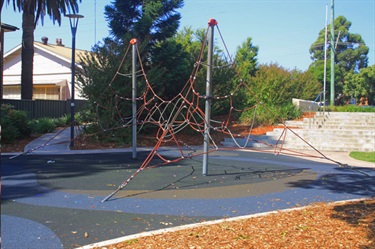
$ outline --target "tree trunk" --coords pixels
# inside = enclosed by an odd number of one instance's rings
[[[33,68],[34,46],[33,47],[34,39],[34,23],[35,15],[33,11],[28,11],[24,10],[23,13],[22,27],[23,31],[22,38],[22,52],[21,57],[22,61],[21,78],[21,99],[32,99],[33,95]]]

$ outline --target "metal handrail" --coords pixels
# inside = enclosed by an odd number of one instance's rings
[[[311,129],[311,112],[312,112],[311,110],[313,105],[316,104],[316,103],[319,98],[319,102],[321,102],[321,97],[324,92],[325,91],[321,91],[314,100],[309,107],[309,129]],[[325,106],[325,102],[323,105],[323,114],[324,116]]]

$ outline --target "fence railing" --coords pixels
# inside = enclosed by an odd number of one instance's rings
[[[65,115],[70,115],[71,101],[70,99],[65,101],[61,100],[20,100],[6,99],[2,99],[0,104],[8,104],[13,106],[17,110],[21,110],[27,112],[28,118],[33,119],[46,117],[53,118],[57,118],[61,117]],[[80,100],[74,99],[75,107],[75,111],[77,112],[82,109],[82,107],[88,102],[85,100]]]
[[[325,107],[326,103],[321,101],[324,93],[324,91],[321,91],[317,96],[313,102],[309,107],[309,127],[311,130],[311,123],[312,121],[311,114],[313,107],[314,104],[318,103],[318,110],[320,114],[322,110],[323,112],[323,116],[325,112]],[[322,99],[325,100],[325,98]],[[313,120],[314,122],[314,117]]]

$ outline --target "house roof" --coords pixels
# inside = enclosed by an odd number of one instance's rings
[[[46,44],[46,45],[41,42],[34,42],[34,46],[43,50],[47,50],[47,51],[58,55],[69,61],[71,61],[72,57],[72,49],[63,45],[53,44]],[[79,57],[83,55],[89,51],[84,50],[76,49],[75,50],[76,58],[75,58],[78,63],[80,61]]]
[[[2,23],[1,24],[1,28],[3,32],[10,32],[18,30],[19,28],[8,24]]]
[[[33,85],[54,85],[63,86],[67,84],[67,80],[65,79],[58,79],[54,78],[50,79],[42,79],[39,77],[35,77],[34,75],[33,80]],[[20,86],[21,84],[19,79],[15,79],[14,81],[10,80],[7,81],[5,85],[8,86]]]
[[[50,43],[45,44],[42,42],[34,41],[34,48],[40,49],[61,59],[68,62],[71,62],[72,58],[72,49],[69,47],[63,45],[55,44],[48,44]],[[21,53],[21,44],[20,44],[6,53],[4,56],[4,59],[11,55],[18,54],[16,53]],[[76,59],[75,57],[76,62],[80,63],[80,56],[90,51],[75,49]]]

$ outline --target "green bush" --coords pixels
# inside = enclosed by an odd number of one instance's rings
[[[279,111],[281,116],[283,120],[291,120],[296,119],[302,116],[302,112],[293,104],[289,104],[287,105],[281,106],[280,110]]]
[[[131,144],[132,134],[131,135],[132,130],[128,128],[120,128],[118,129],[113,130],[108,134],[107,132],[107,138],[109,141],[110,142],[114,142],[118,145],[127,145]]]
[[[367,106],[348,105],[347,105],[343,106],[326,106],[325,109],[326,111],[339,112],[375,112],[375,107]]]
[[[104,130],[96,123],[91,123],[83,128],[85,134],[89,136],[96,141],[108,142],[115,143],[118,145],[127,145],[131,144],[132,135],[131,134],[131,129],[127,128],[120,128],[102,131]]]
[[[19,130],[14,127],[12,123],[10,118],[4,118],[4,116],[2,116],[1,127],[1,142],[7,144],[7,143],[11,143],[16,139],[20,137],[20,133]]]
[[[16,139],[20,139],[28,137],[33,133],[38,134],[50,133],[57,127],[64,127],[70,124],[70,117],[65,115],[59,118],[42,118],[38,119],[28,120],[26,112],[18,110],[14,110],[14,106],[3,104],[5,105],[1,105],[1,139],[2,143],[12,143]],[[79,118],[80,116],[78,113],[77,115]]]
[[[39,119],[35,119],[30,121],[29,124],[33,133],[40,134],[49,133],[53,131],[56,127],[56,120],[52,118],[41,118]]]
[[[55,128],[60,127],[65,127],[70,124],[70,117],[66,115],[63,116],[59,118],[44,118],[34,119],[28,122],[33,134],[34,133],[37,134],[41,134],[53,132]]]
[[[91,111],[87,109],[86,110],[82,110],[79,112],[75,114],[75,120],[77,124],[88,123],[89,123],[96,119],[96,113],[94,113]],[[70,120],[69,118],[68,124],[70,124]],[[69,117],[70,119],[70,116]]]
[[[31,129],[28,125],[27,114],[23,111],[13,109],[14,107],[10,105],[1,105],[1,141],[4,143],[11,143],[16,139],[28,137],[31,133]]]
[[[290,120],[298,118],[302,115],[301,111],[296,108],[292,103],[287,105],[279,106],[269,106],[259,105],[256,109],[252,109],[243,113],[240,118],[240,121],[243,123],[249,124],[253,122],[254,118],[254,126],[265,125],[272,125],[280,123],[284,120]],[[254,117],[254,111],[256,111],[255,118]]]
[[[54,122],[57,127],[64,127],[70,124],[70,117],[66,115],[63,116],[59,118],[54,119]]]

